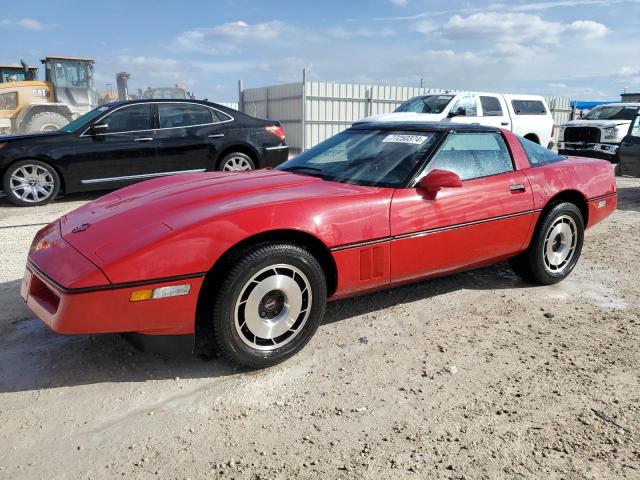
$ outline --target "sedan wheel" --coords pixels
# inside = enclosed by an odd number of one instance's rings
[[[10,167],[5,174],[3,181],[3,185],[5,193],[11,202],[21,206],[34,206],[46,204],[56,196],[59,190],[60,182],[58,175],[52,167],[42,162],[33,160],[19,162]]]
[[[220,164],[220,170],[225,171],[247,171],[255,169],[255,165],[251,158],[246,155],[242,153],[231,153],[222,160]]]
[[[236,256],[237,261],[226,268],[227,272],[222,283],[216,282],[213,310],[213,331],[218,349],[226,356],[237,363],[254,368],[261,368],[279,363],[302,349],[316,331],[324,314],[326,298],[326,282],[323,271],[314,256],[306,250],[296,245],[285,243],[266,243],[249,249]]]

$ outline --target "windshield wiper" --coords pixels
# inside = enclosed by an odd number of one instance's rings
[[[324,174],[323,170],[319,168],[310,166],[298,165],[294,165],[296,166],[292,166],[279,169],[285,171],[289,171],[294,172],[298,171],[303,172],[303,171],[316,172],[323,174]]]

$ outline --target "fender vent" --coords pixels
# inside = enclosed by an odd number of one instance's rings
[[[379,278],[383,276],[384,272],[384,252],[382,246],[377,246],[360,250],[360,280],[369,280],[373,278]]]

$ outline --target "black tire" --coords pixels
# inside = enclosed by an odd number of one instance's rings
[[[562,202],[552,206],[540,220],[528,249],[523,253],[509,260],[510,265],[516,273],[528,282],[549,285],[557,283],[567,277],[575,267],[580,256],[584,238],[584,220],[580,211],[574,203]],[[567,231],[571,231],[571,238],[568,237]],[[561,261],[565,253],[567,257]],[[559,262],[555,266],[553,262]]]
[[[247,155],[243,153],[239,152],[231,152],[224,157],[219,163],[218,170],[223,171],[247,171],[256,169],[256,165],[254,161]]]
[[[263,368],[282,362],[302,349],[315,333],[324,315],[327,292],[326,281],[321,266],[312,254],[297,245],[286,243],[266,243],[251,248],[236,256],[222,281],[216,289],[212,315],[214,337],[218,348],[226,357],[238,364],[253,368]],[[269,328],[265,325],[274,325],[269,331],[274,337],[254,335],[258,328]],[[269,282],[277,282],[278,289],[262,294],[270,288]],[[282,276],[286,276],[290,287],[283,281]],[[287,329],[284,333],[279,333],[283,327]],[[300,309],[294,308],[298,302]]]
[[[59,194],[61,182],[59,175],[53,167],[43,162],[36,160],[23,160],[10,165],[5,172],[3,178],[3,188],[8,200],[16,205],[23,207],[41,206],[50,202]],[[25,181],[17,180],[23,177]],[[19,188],[22,184],[26,188]],[[47,196],[42,192],[48,192]]]
[[[33,115],[29,121],[22,125],[21,130],[25,133],[29,133],[45,131],[56,131],[68,124],[69,120],[64,116],[55,112],[43,112]]]

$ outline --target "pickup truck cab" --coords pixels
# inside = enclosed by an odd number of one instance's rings
[[[543,96],[468,92],[461,93],[431,94],[417,96],[400,105],[394,112],[362,119],[358,123],[377,121],[397,121],[402,122],[423,121],[448,121],[469,124],[478,124],[506,129],[529,140],[549,148],[553,145],[552,141],[554,122]]]
[[[590,111],[581,119],[571,121],[561,126],[559,130],[558,143],[558,150],[561,155],[578,155],[605,159],[618,164],[620,156],[619,152],[620,144],[629,131],[631,124],[640,112],[640,103],[613,103],[598,106]]]

